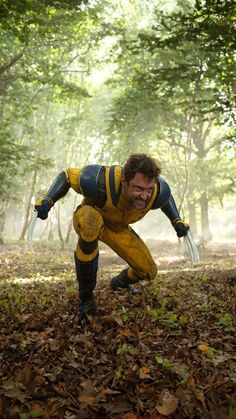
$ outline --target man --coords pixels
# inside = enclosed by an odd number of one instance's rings
[[[68,169],[57,176],[44,199],[36,203],[35,208],[38,212],[38,218],[46,219],[49,211],[54,204],[67,193],[71,186],[78,193],[83,195],[84,199],[74,213],[73,222],[74,228],[79,237],[75,255],[75,262],[77,278],[79,286],[79,307],[80,321],[87,323],[89,315],[95,315],[97,310],[93,294],[96,283],[99,253],[98,248],[98,240],[104,242],[128,263],[128,267],[111,280],[111,288],[115,291],[119,288],[126,288],[142,279],[153,280],[156,276],[157,268],[148,248],[139,236],[131,229],[130,224],[142,219],[149,210],[160,208],[170,220],[179,237],[185,236],[190,227],[182,221],[173,198],[168,184],[160,175],[161,171],[154,159],[144,154],[134,154],[129,157],[124,166],[106,166],[94,164],[86,166],[81,169]]]

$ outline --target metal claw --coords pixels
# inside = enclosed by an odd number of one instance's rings
[[[196,245],[194,241],[191,233],[189,229],[186,236],[184,236],[186,246],[188,250],[192,264],[198,263],[200,260],[199,253]]]

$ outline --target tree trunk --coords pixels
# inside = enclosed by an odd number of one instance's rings
[[[208,241],[212,239],[212,235],[210,229],[208,211],[208,199],[206,191],[204,191],[201,196],[200,198],[201,216],[201,237],[202,241]]]
[[[30,195],[28,201],[26,210],[25,219],[23,227],[20,238],[20,240],[25,240],[26,233],[28,229],[29,223],[30,225],[30,220],[32,216],[32,199],[34,195],[34,191],[36,182],[36,179],[37,173],[36,168],[33,172],[33,177],[31,187]]]
[[[196,211],[196,207],[195,202],[190,202],[188,199],[188,203],[189,223],[191,230],[195,236],[196,234],[197,236],[197,228]]]
[[[69,224],[65,240],[65,243],[68,243],[70,238],[71,230],[72,232],[73,222],[73,218],[72,218]],[[76,207],[77,195],[76,193],[75,195],[73,205],[73,211],[74,211]]]
[[[58,205],[57,210],[58,211],[55,211],[57,219],[57,222],[58,236],[61,243],[61,248],[63,251],[64,247],[64,241],[62,233],[61,225],[60,214],[60,205]]]
[[[0,245],[3,244],[4,244],[3,236],[3,232],[6,218],[7,212],[9,205],[9,201],[4,201],[1,203],[0,210]]]
[[[48,236],[47,238],[48,242],[52,242],[54,240],[53,229],[53,224],[51,219],[49,219],[47,225],[47,226],[43,233],[42,237],[43,241],[46,234],[47,229],[48,231],[48,226],[49,228]]]
[[[69,224],[65,240],[65,243],[68,243],[70,238],[70,236],[72,229],[73,224],[72,219]]]

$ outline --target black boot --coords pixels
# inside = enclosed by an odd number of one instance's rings
[[[119,288],[128,289],[135,283],[139,281],[138,280],[136,281],[133,280],[128,277],[128,268],[120,272],[118,275],[111,279],[110,284],[111,287],[113,291],[115,291]]]
[[[81,261],[75,256],[75,262],[77,278],[79,286],[79,315],[81,323],[89,323],[88,316],[95,316],[97,312],[96,304],[93,295],[93,291],[96,286],[96,281],[98,262],[98,254],[92,261],[86,262]]]

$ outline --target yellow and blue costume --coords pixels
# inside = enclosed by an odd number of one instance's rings
[[[47,217],[47,213],[57,200],[63,197],[71,187],[84,198],[81,204],[74,212],[73,222],[74,228],[79,237],[75,255],[76,270],[79,283],[80,301],[89,300],[96,285],[96,276],[98,265],[98,240],[102,241],[112,249],[117,254],[128,263],[129,267],[116,277],[110,285],[115,289],[120,286],[124,288],[142,279],[147,279],[151,280],[155,278],[157,271],[156,265],[147,246],[143,241],[132,229],[129,225],[143,218],[148,211],[160,208],[167,216],[175,227],[182,223],[168,184],[163,178],[158,177],[150,199],[145,209],[139,210],[131,207],[122,188],[122,166],[106,166],[94,164],[88,165],[81,169],[69,169],[59,174],[53,183],[43,201],[36,203],[39,217],[43,219]]]

